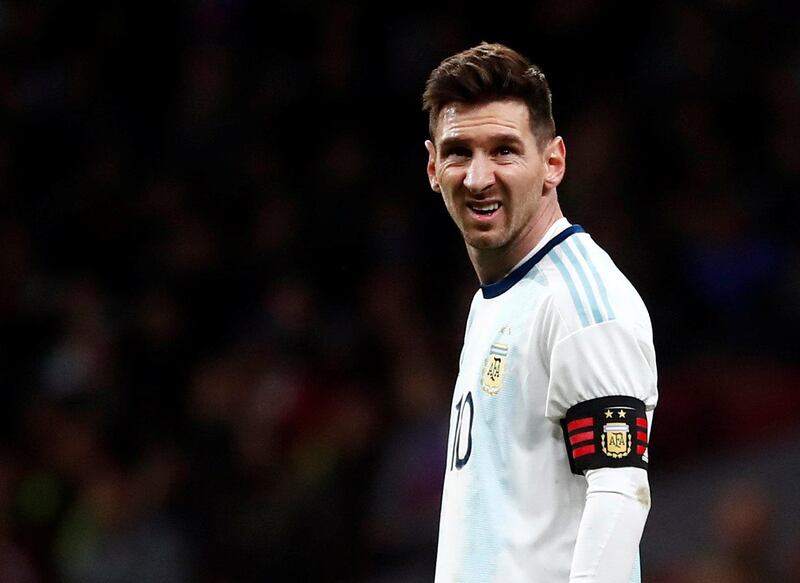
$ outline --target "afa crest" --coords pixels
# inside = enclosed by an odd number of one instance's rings
[[[632,444],[632,438],[630,429],[626,417],[628,413],[625,408],[610,408],[605,411],[605,416],[608,422],[603,425],[603,431],[601,435],[601,445],[603,453],[608,456],[617,459],[624,458],[631,452]]]
[[[490,353],[485,362],[484,371],[482,382],[482,390],[491,395],[496,395],[502,387],[506,366],[506,360],[508,353],[508,346],[504,344],[496,343],[491,345]]]

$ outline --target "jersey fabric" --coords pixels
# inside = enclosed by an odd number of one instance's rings
[[[638,293],[606,254],[581,227],[561,218],[547,232],[540,243],[501,281],[480,287],[471,304],[452,405],[436,567],[436,583],[520,582],[567,583],[587,488],[586,477],[572,473],[561,422],[571,407],[596,398],[619,396],[631,397],[643,401],[649,426],[657,399],[655,355],[649,314]],[[631,581],[639,581],[638,559],[631,567]]]

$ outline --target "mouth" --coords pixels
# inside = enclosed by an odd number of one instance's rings
[[[467,203],[467,206],[473,214],[482,219],[490,218],[503,206],[498,202],[490,202],[480,203],[474,202],[476,203]]]

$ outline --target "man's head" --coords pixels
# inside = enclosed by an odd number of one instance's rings
[[[561,216],[555,189],[564,175],[566,154],[562,138],[554,136],[549,89],[542,73],[516,52],[501,45],[482,44],[445,60],[431,75],[424,94],[424,106],[430,113],[431,140],[425,143],[429,155],[427,169],[431,188],[441,194],[447,209],[463,236],[471,259],[482,282],[494,281],[505,275],[541,238],[552,223]]]
[[[455,102],[474,105],[509,99],[518,99],[525,103],[529,112],[532,130],[541,150],[555,135],[555,126],[552,111],[552,100],[550,88],[542,71],[519,53],[502,44],[481,43],[477,46],[466,50],[444,60],[431,74],[427,82],[423,96],[423,110],[429,112],[429,128],[431,139],[435,144],[439,116],[444,106]]]

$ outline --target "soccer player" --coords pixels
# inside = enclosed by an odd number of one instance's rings
[[[452,404],[435,582],[620,583],[639,581],[638,547],[650,505],[647,454],[648,435],[657,398],[655,357],[649,315],[637,291],[582,226],[570,224],[560,210],[556,189],[565,174],[565,141],[555,133],[549,86],[539,68],[507,46],[484,43],[444,60],[428,77],[423,99],[430,126],[427,172],[431,188],[440,194],[462,236],[481,285],[471,304]]]

